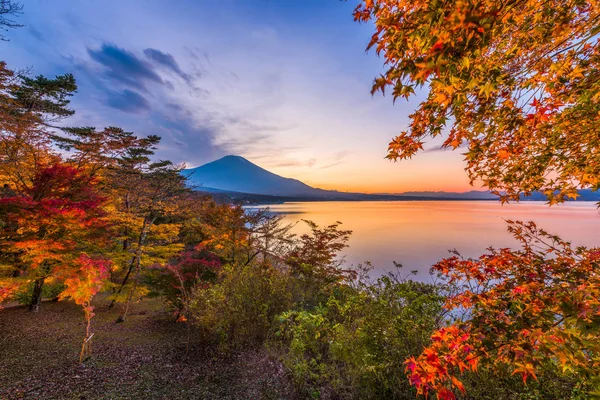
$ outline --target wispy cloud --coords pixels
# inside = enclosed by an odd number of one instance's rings
[[[186,82],[192,84],[192,77],[186,73],[182,71],[179,65],[171,54],[163,52],[159,50],[151,48],[146,48],[143,52],[149,59],[173,72],[182,78]]]
[[[107,104],[111,107],[129,113],[138,113],[150,110],[151,108],[150,104],[146,98],[140,94],[134,91],[125,88],[122,92],[109,92],[107,95]]]
[[[105,68],[104,73],[111,79],[119,82],[135,89],[146,91],[148,82],[163,84],[163,81],[150,64],[140,59],[131,52],[127,51],[112,44],[104,43],[100,49],[88,49],[88,53],[91,59],[102,65]]]
[[[320,169],[327,169],[344,163],[344,161],[339,161],[337,162],[320,167]]]

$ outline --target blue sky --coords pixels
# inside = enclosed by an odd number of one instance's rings
[[[31,0],[24,2],[24,13],[18,20],[26,26],[9,32],[10,43],[1,43],[4,58],[12,69],[32,68],[34,74],[54,75],[72,71],[78,81],[79,90],[72,103],[77,115],[64,122],[69,125],[118,126],[142,135],[157,134],[163,138],[158,156],[194,167],[228,154],[240,155],[278,174],[299,179],[316,187],[373,192],[398,192],[410,190],[469,190],[468,181],[463,171],[462,155],[455,152],[430,151],[406,162],[391,163],[383,159],[390,139],[406,127],[411,110],[418,104],[418,98],[393,105],[390,98],[369,94],[372,78],[382,70],[382,61],[375,54],[364,52],[374,27],[355,23],[351,14],[357,2],[332,0],[143,1]],[[430,143],[427,147],[435,149],[439,143]]]

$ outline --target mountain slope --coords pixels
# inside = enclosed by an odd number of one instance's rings
[[[254,164],[242,157],[230,155],[193,169],[184,170],[184,174],[189,177],[190,184],[197,186],[201,190],[205,188],[218,189],[222,191],[242,192],[246,193],[285,196],[317,197],[325,195],[327,191],[313,188],[296,179],[285,178],[270,172]]]

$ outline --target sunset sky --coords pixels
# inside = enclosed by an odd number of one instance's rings
[[[158,156],[195,167],[228,154],[240,155],[277,174],[299,179],[313,186],[330,189],[371,192],[396,192],[429,190],[470,191],[460,152],[438,151],[439,143],[427,143],[428,151],[409,161],[392,163],[383,159],[390,139],[406,127],[409,115],[418,103],[419,97],[393,104],[390,98],[369,94],[372,79],[383,69],[382,61],[373,52],[364,53],[374,27],[354,23],[351,13],[357,1],[317,0],[289,1],[280,0],[210,1],[31,1],[25,3],[24,13],[18,20],[26,26],[9,32],[10,42],[3,45],[4,58],[12,69],[32,68],[34,74],[54,75],[72,71],[78,81],[79,91],[71,103],[78,113],[64,123],[68,125],[118,126],[142,135],[155,134],[164,137]]]

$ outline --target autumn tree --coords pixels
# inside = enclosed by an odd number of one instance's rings
[[[510,222],[510,231],[522,245],[522,250],[493,249],[477,259],[464,259],[457,254],[436,264],[433,268],[461,289],[446,301],[447,310],[469,310],[468,317],[438,331],[432,337],[433,343],[418,357],[407,360],[406,365],[410,380],[420,394],[437,393],[439,398],[455,398],[453,391],[465,391],[459,375],[465,371],[477,371],[482,367],[505,365],[515,374],[520,375],[525,383],[529,379],[537,379],[536,374],[546,363],[554,363],[561,372],[578,375],[582,385],[586,384],[597,391],[600,387],[600,276],[600,249],[573,248],[570,244],[530,223]]]
[[[69,165],[58,163],[40,171],[33,180],[32,187],[22,193],[4,195],[0,200],[0,232],[1,238],[0,253],[5,271],[3,275],[21,279],[24,284],[33,283],[29,306],[31,311],[38,311],[45,280],[59,276],[71,267],[80,254],[97,249],[103,242],[105,223],[103,205],[105,200],[95,188],[95,181]]]
[[[241,263],[246,263],[250,257],[249,241],[250,235],[247,225],[250,217],[241,205],[222,203],[224,204],[215,204],[211,209],[211,213],[205,216],[205,228],[207,237],[203,243],[220,257],[226,263],[232,264]]]
[[[464,147],[468,173],[472,183],[479,182],[507,201],[540,190],[547,195],[551,203],[577,197],[577,188],[600,189],[600,137],[598,133],[600,104],[599,86],[600,48],[597,35],[600,31],[600,4],[587,1],[485,1],[365,0],[354,11],[355,20],[374,23],[376,29],[368,46],[384,57],[386,71],[374,81],[373,92],[389,90],[394,98],[410,98],[418,88],[427,95],[412,115],[408,130],[400,133],[389,145],[388,158],[394,160],[409,158],[421,151],[428,137],[444,136],[443,147],[455,149]]]
[[[333,286],[347,280],[352,280],[356,271],[342,268],[344,258],[340,256],[340,252],[346,247],[352,231],[340,229],[341,221],[322,227],[309,220],[302,220],[308,227],[310,232],[302,235],[296,240],[289,252],[285,254],[285,263],[289,268],[289,273],[293,277],[297,300],[308,305],[313,305],[320,301]]]
[[[153,288],[160,293],[175,311],[178,320],[186,320],[190,317],[189,309],[192,292],[198,289],[200,285],[205,285],[216,280],[218,272],[221,266],[221,261],[215,254],[209,251],[201,244],[200,244],[191,249],[183,251],[179,254],[171,259],[166,265],[157,264],[151,267],[152,271],[151,280]]]
[[[85,334],[80,355],[80,363],[92,355],[92,340],[93,334],[91,324],[92,318],[94,315],[94,307],[92,304],[93,297],[102,289],[106,282],[108,276],[109,262],[101,258],[92,258],[85,254],[81,254],[75,261],[75,267],[66,272],[64,279],[66,288],[60,295],[60,299],[70,298],[77,304],[82,306],[84,312],[86,323]]]
[[[68,74],[49,79],[42,76],[31,78],[17,74],[7,68],[5,62],[0,62],[0,185],[9,188],[17,193],[23,193],[31,189],[34,179],[40,171],[58,161],[57,155],[52,152],[50,135],[48,123],[73,114],[73,110],[69,108],[70,98],[77,88],[73,75]]]
[[[548,196],[550,204],[577,197],[577,189],[600,189],[600,137],[598,129],[600,105],[598,70],[600,59],[600,5],[594,2],[480,1],[413,1],[365,0],[355,9],[354,18],[361,22],[374,21],[376,30],[368,46],[384,57],[387,70],[374,81],[373,92],[390,90],[394,98],[410,98],[419,88],[428,95],[412,115],[410,126],[389,144],[388,158],[394,160],[409,158],[422,150],[426,138],[444,136],[443,148],[466,148],[467,171],[472,183],[480,182],[506,201],[540,190]],[[597,389],[599,314],[597,278],[599,269],[597,249],[573,248],[567,243],[531,224],[516,224],[509,228],[523,246],[523,251],[493,250],[478,259],[449,258],[433,267],[453,282],[464,285],[457,295],[449,299],[448,308],[466,310],[468,318],[434,333],[433,342],[420,356],[406,361],[411,382],[422,395],[434,391],[439,398],[452,398],[463,389],[459,376],[462,371],[505,364],[525,380],[535,377],[543,362],[556,364],[564,373],[573,373]]]
[[[164,262],[170,257],[181,251],[183,247],[178,241],[180,224],[160,220],[176,214],[180,211],[178,198],[188,192],[185,183],[185,178],[180,173],[180,168],[167,161],[146,163],[138,168],[123,169],[119,171],[120,185],[116,190],[124,195],[120,196],[114,211],[115,224],[121,227],[126,236],[122,237],[119,252],[124,255],[126,261],[124,277],[116,289],[112,304],[124,290],[129,280],[134,278],[125,299],[125,305],[118,321],[123,321],[128,313],[133,297],[138,287],[140,275],[143,267],[147,267],[157,262]],[[145,256],[150,258],[144,262]],[[150,248],[147,243],[153,244]]]

